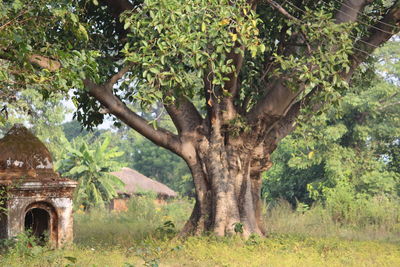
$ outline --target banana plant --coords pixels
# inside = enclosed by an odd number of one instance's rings
[[[117,196],[117,190],[121,188],[125,185],[119,178],[110,174],[110,172],[118,170],[123,166],[116,159],[124,154],[124,152],[119,152],[117,147],[109,148],[110,138],[106,137],[102,143],[98,141],[89,146],[87,142],[67,143],[66,152],[59,162],[57,162],[55,168],[61,173],[63,177],[67,177],[76,180],[79,184],[74,197],[75,206],[83,205],[86,210],[92,207],[103,207],[112,199]]]

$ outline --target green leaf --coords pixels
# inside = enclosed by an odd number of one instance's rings
[[[206,24],[203,22],[202,21],[201,27],[201,31],[204,32],[206,31]]]
[[[79,157],[83,157],[83,156],[82,152],[76,149],[71,147],[68,147],[66,148],[68,152],[73,154]]]
[[[74,264],[77,263],[77,258],[70,256],[64,256],[64,258],[68,260],[70,262]]]
[[[84,165],[82,165],[74,167],[65,174],[70,175],[76,176],[74,175],[80,174],[84,172],[89,170],[89,168],[88,167]]]
[[[129,28],[131,24],[132,23],[128,20],[125,20],[124,27],[125,30]],[[125,44],[128,45],[129,45],[129,43]],[[124,48],[127,49],[127,47]]]
[[[154,68],[150,68],[149,71],[155,74],[159,74],[160,72],[158,69]]]
[[[89,39],[89,37],[85,27],[81,24],[79,24],[78,29],[79,34],[83,37],[85,41],[88,41]]]
[[[265,52],[266,48],[264,44],[260,44],[260,48],[259,46],[260,50],[260,52],[263,53]]]
[[[107,136],[104,140],[100,147],[100,152],[103,153],[104,153],[109,145],[111,140],[109,136]]]

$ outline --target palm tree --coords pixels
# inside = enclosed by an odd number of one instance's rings
[[[82,144],[73,143],[72,145],[67,142],[66,153],[56,165],[56,169],[65,177],[77,180],[79,184],[75,194],[74,201],[77,206],[82,205],[87,209],[91,207],[104,207],[104,205],[117,195],[116,190],[123,187],[124,183],[118,178],[110,174],[110,172],[118,170],[123,166],[114,159],[122,156],[124,152],[117,151],[117,147],[108,149],[111,139],[107,136],[103,142],[96,142],[92,145],[93,149],[89,148],[87,142],[79,142]]]

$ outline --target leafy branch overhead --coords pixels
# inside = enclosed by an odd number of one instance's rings
[[[237,1],[231,5],[226,1],[203,1],[193,0],[182,5],[181,1],[145,1],[143,5],[131,11],[123,13],[119,19],[124,23],[124,28],[129,30],[127,42],[122,50],[125,62],[131,62],[135,64],[130,75],[131,79],[138,77],[138,86],[148,90],[153,88],[156,101],[165,96],[166,100],[174,101],[175,97],[171,96],[170,90],[174,90],[178,94],[192,97],[197,94],[196,89],[202,81],[203,75],[214,86],[223,86],[229,79],[228,75],[237,71],[233,59],[229,59],[228,54],[243,55],[245,46],[251,51],[253,57],[265,51],[265,47],[261,42],[257,25],[260,21],[255,13],[245,1]]]

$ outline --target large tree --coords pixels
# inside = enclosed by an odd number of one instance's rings
[[[239,222],[243,227],[244,235],[263,234],[260,193],[262,172],[272,167],[270,156],[280,141],[295,128],[296,120],[307,118],[320,111],[323,106],[335,102],[346,89],[358,67],[365,64],[373,51],[397,33],[400,20],[400,2],[360,0],[311,1],[299,0],[282,1],[226,0],[158,0],[132,1],[127,0],[101,1],[28,1],[21,7],[22,1],[2,1],[7,19],[0,28],[12,41],[5,42],[1,38],[0,67],[5,66],[13,72],[2,71],[3,76],[12,75],[12,80],[24,85],[34,81],[64,88],[76,88],[77,118],[87,125],[101,122],[107,112],[156,144],[173,152],[185,160],[191,171],[196,190],[196,203],[192,214],[183,231],[189,233],[214,232],[217,236],[233,233]],[[161,104],[173,121],[177,131],[164,130],[128,107],[133,102],[140,103],[143,108]],[[16,84],[8,83],[6,88],[10,90]],[[8,63],[13,61],[21,63],[16,66]]]

